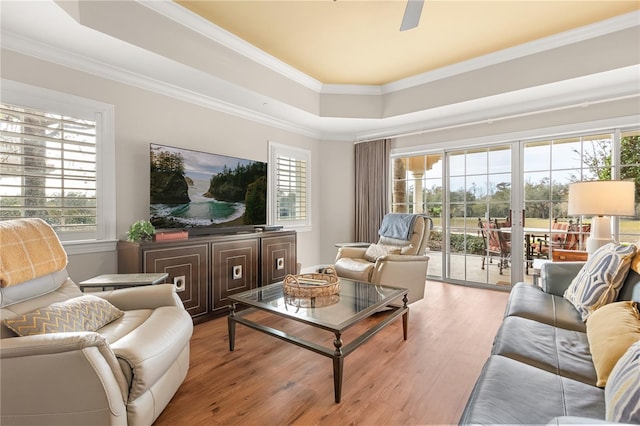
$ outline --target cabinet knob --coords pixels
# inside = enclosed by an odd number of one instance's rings
[[[284,257],[280,257],[276,259],[276,270],[281,270],[285,268],[285,261]]]
[[[232,267],[232,278],[235,279],[241,279],[243,274],[242,273],[242,265],[236,265]]]

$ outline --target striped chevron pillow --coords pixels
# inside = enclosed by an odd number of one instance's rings
[[[633,344],[625,353],[616,364],[612,371],[606,386],[605,392],[606,422],[617,422],[635,424],[640,424],[640,341]]]
[[[609,243],[600,248],[589,257],[586,263],[571,283],[565,292],[563,297],[571,302],[580,313],[584,322],[590,313],[603,306],[616,300],[619,291],[628,273],[631,261],[635,253],[636,245],[620,245]]]
[[[85,295],[37,309],[16,317],[4,320],[4,324],[20,336],[24,336],[51,333],[91,331],[95,331],[107,324],[122,316],[124,313],[106,300],[92,295]]]

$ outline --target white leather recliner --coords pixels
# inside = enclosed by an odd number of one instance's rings
[[[370,283],[400,287],[409,289],[408,296],[409,304],[424,298],[425,283],[429,258],[426,253],[431,227],[431,219],[422,215],[415,215],[415,220],[410,238],[406,240],[380,236],[379,241],[374,246],[364,247],[351,247],[347,246],[339,248],[335,261],[335,269],[339,277]]]
[[[36,218],[0,222],[0,318],[2,322],[0,329],[0,425],[151,425],[167,405],[185,378],[189,367],[190,340],[193,329],[192,319],[177,296],[173,285],[164,284],[84,294],[67,275],[65,256],[58,263],[49,261],[54,257],[44,257],[45,262],[38,261],[38,256],[31,257],[37,276],[22,282],[11,282],[11,268],[16,272],[15,244],[25,243],[30,257],[30,247],[47,247],[59,253],[64,251],[53,231],[45,222]],[[94,331],[52,332],[19,336],[3,321],[9,319],[19,320],[25,314],[40,313],[55,304],[65,306],[74,301],[85,300],[88,294],[100,303],[121,310],[120,317]],[[35,238],[21,235],[22,230],[32,227],[41,235]],[[37,266],[48,262],[55,267],[53,271]]]

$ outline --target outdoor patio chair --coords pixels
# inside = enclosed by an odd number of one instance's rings
[[[482,265],[481,269],[485,270],[485,263],[493,263],[493,258],[494,256],[498,257],[498,266],[500,275],[503,275],[503,270],[509,267],[509,262],[511,254],[511,241],[506,237],[505,233],[501,231],[496,220],[490,221],[479,221],[479,226],[484,244],[484,254],[482,258]]]
[[[555,219],[551,226],[551,231],[549,235],[546,235],[542,238],[537,238],[537,240],[531,244],[533,255],[538,258],[543,258],[550,259],[550,251],[557,249],[565,249],[569,230],[571,226],[571,222],[560,222]]]

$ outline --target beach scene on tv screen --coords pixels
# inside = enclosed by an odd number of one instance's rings
[[[150,144],[150,208],[151,222],[158,228],[222,227],[231,226],[261,225],[266,223],[267,163],[173,147]]]

